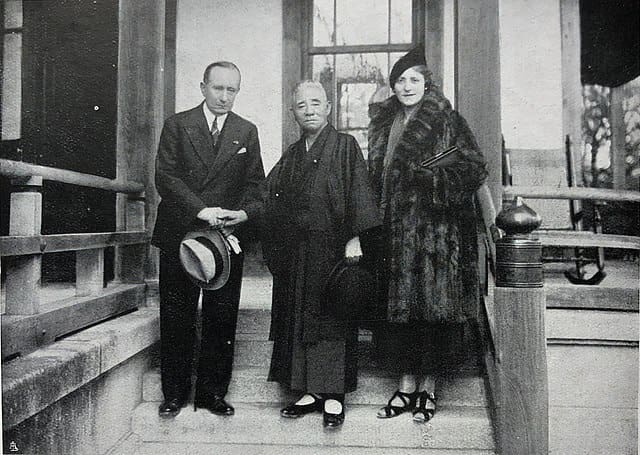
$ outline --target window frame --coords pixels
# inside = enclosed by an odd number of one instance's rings
[[[313,46],[313,0],[305,0],[304,5],[304,24],[302,38],[301,60],[302,64],[302,79],[311,79],[313,72],[313,57],[319,55],[335,55],[333,56],[367,53],[396,53],[407,52],[417,46],[424,44],[425,36],[425,26],[426,8],[424,0],[412,0],[412,30],[410,43],[394,43],[349,45]],[[337,129],[338,102],[337,95],[336,78],[334,72],[333,83],[333,95],[331,101],[333,107],[330,117],[330,123]],[[338,0],[333,0],[334,16],[334,33],[336,33],[336,13]],[[387,0],[388,11],[391,11],[391,0]],[[390,33],[391,21],[389,17],[387,25]]]

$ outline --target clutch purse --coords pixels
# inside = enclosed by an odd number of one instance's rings
[[[420,166],[423,168],[430,169],[437,166],[443,167],[452,164],[457,161],[458,161],[461,156],[461,150],[456,146],[454,146],[425,160],[420,163]]]

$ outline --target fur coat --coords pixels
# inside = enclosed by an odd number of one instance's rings
[[[387,297],[386,308],[387,321],[399,323],[418,322],[462,322],[476,317],[480,295],[476,217],[474,194],[487,176],[485,161],[466,122],[437,89],[433,88],[425,93],[420,105],[407,124],[398,142],[386,172],[384,172],[384,162],[389,136],[394,119],[403,106],[394,96],[376,106],[369,128],[369,172],[379,206],[385,221],[385,244],[383,297]],[[421,170],[418,163],[454,145],[462,151],[461,158],[455,163],[429,171]]]

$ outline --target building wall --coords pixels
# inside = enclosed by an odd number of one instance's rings
[[[500,2],[500,62],[501,92],[501,124],[506,147],[510,151],[513,179],[513,183],[517,185],[566,186],[565,157],[564,152],[560,0],[505,0]],[[569,227],[568,206],[564,201],[535,201],[525,201],[542,216],[543,226],[561,228]]]
[[[236,99],[234,111],[255,123],[258,128],[266,171],[271,169],[281,154],[282,130],[281,122],[282,116],[282,9],[281,0],[240,1],[230,0],[179,0],[177,13],[176,90],[176,111],[181,111],[192,107],[202,101],[199,85],[205,65],[217,60],[230,60],[237,64],[242,74],[241,90]]]
[[[563,309],[556,308],[545,311],[546,326],[549,391],[550,454],[629,454],[638,453],[638,313],[630,312],[582,309]],[[554,300],[553,284],[547,286],[547,302]],[[615,280],[616,276],[612,274],[607,280]]]
[[[563,144],[562,131],[562,93],[560,15],[559,0],[505,0],[500,2],[500,44],[502,127],[507,147],[517,149],[554,149],[561,148]]]
[[[157,355],[150,347],[77,390],[66,396],[9,430],[3,433],[4,453],[11,453],[12,441],[18,450],[16,453],[29,454],[105,454],[116,444],[130,433],[130,416],[142,398],[141,377],[150,367],[153,358]]]

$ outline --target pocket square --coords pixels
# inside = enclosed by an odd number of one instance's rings
[[[238,140],[234,140],[232,143],[235,145],[238,145],[239,143],[239,141]]]
[[[244,147],[240,149],[236,154],[243,154],[247,152],[247,151],[246,147]]]

